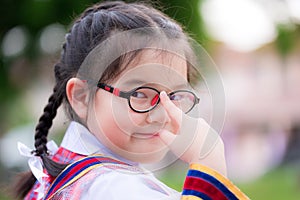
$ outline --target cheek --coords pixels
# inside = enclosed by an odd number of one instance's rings
[[[133,125],[137,127],[142,127],[146,125],[146,123],[147,113],[137,113],[133,111],[130,111],[129,114],[130,119]]]
[[[101,133],[105,133],[107,128],[108,127],[112,125],[111,115],[112,109],[111,105],[111,101],[108,95],[105,95],[99,91],[97,91],[93,100],[90,104],[88,112],[88,117],[87,121],[88,127],[92,133],[96,135],[100,135]]]
[[[118,128],[121,131],[127,134],[128,135],[130,135],[136,131],[144,127],[146,123],[146,114],[137,113],[133,111],[127,109],[123,111],[125,112],[119,112],[118,114],[114,115],[113,114],[113,119],[114,123]]]
[[[121,131],[119,124],[117,120],[118,120],[115,114],[111,105],[111,98],[101,95],[96,95],[94,101],[91,105],[91,106],[89,110],[89,115],[87,123],[90,131],[105,145],[109,147],[114,146],[119,146],[119,143],[123,142],[122,139],[124,140],[126,136],[127,135]]]
[[[145,113],[138,113],[131,110],[126,99],[118,98],[113,98],[111,105],[112,105],[112,116],[116,125],[124,132],[131,134],[136,128],[139,128],[145,125],[147,114]]]
[[[124,134],[129,136],[137,130],[146,125],[146,121],[147,113],[137,113],[131,110],[126,99],[116,97],[105,93],[107,92],[98,91],[95,96],[93,103],[89,110],[89,123],[88,125],[90,129],[94,134],[98,134],[103,133],[104,135],[109,134],[113,134],[117,133]]]

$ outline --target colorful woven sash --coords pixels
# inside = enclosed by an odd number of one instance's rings
[[[181,200],[249,200],[249,198],[242,192],[231,182],[226,178],[217,172],[205,166],[198,164],[191,164],[185,180],[182,196]]]
[[[104,157],[100,155],[95,155],[87,157],[86,157],[75,162],[67,166],[56,178],[51,185],[44,199],[47,200],[51,199],[54,195],[74,182],[87,173],[91,170],[100,166],[103,166],[104,163],[117,164],[125,165],[129,166],[129,164],[113,159],[108,157]]]

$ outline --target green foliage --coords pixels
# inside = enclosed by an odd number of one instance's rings
[[[277,30],[278,34],[276,42],[277,47],[281,55],[285,56],[291,51],[295,44],[296,39],[297,41],[298,34],[296,37],[294,29],[287,25],[286,25],[281,24],[277,26]]]
[[[96,2],[95,0],[75,1],[71,0],[20,0],[2,0],[0,3],[0,17],[1,21],[0,36],[0,47],[2,46],[3,38],[8,31],[14,27],[21,26],[25,28],[28,33],[28,38],[27,45],[24,52],[20,55],[17,55],[13,57],[6,57],[0,52],[0,108],[1,112],[0,119],[0,135],[6,130],[9,125],[15,126],[18,120],[19,125],[28,120],[25,113],[16,115],[15,110],[22,105],[16,103],[22,94],[26,90],[29,83],[25,81],[33,81],[38,60],[43,55],[38,47],[39,38],[41,30],[50,24],[55,23],[59,23],[64,25],[67,27],[75,17],[80,13],[89,5]],[[14,72],[14,65],[22,65],[22,70],[20,71]],[[18,80],[12,79],[12,72],[18,73]],[[25,62],[20,64],[20,60],[25,60]],[[19,116],[23,116],[21,120],[18,119]],[[6,116],[13,116],[18,116],[16,118]],[[31,78],[26,77],[29,73]],[[16,80],[18,83],[16,86]]]
[[[0,200],[12,200],[10,198],[3,194],[0,194]]]
[[[173,166],[171,165],[158,177],[159,179],[160,180],[165,183],[170,187],[178,191],[181,191],[183,187],[184,182],[186,174],[186,171],[181,167],[179,167],[175,165]],[[186,169],[187,171],[187,168]]]
[[[177,0],[160,0],[161,3],[165,9],[164,12],[172,18],[179,22],[192,37],[200,43],[204,41],[204,39],[207,39],[207,36],[205,32],[203,23],[201,15],[199,11],[199,8],[201,4],[202,0],[191,0],[187,1]]]

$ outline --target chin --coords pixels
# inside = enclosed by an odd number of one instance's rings
[[[142,164],[146,164],[158,162],[164,158],[168,151],[166,150],[161,150],[159,151],[143,153],[127,153],[127,155],[123,157],[134,162],[137,162]]]

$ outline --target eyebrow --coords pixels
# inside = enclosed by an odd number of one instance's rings
[[[136,79],[132,79],[128,81],[127,81],[121,84],[124,85],[128,86],[135,85],[142,85],[146,83],[148,83],[142,80]]]
[[[147,84],[154,84],[152,83],[156,84],[154,82],[150,83],[152,82],[148,83],[150,82],[146,82],[143,80],[137,79],[133,79],[128,81],[127,81],[122,84],[126,86],[130,86],[134,85],[135,86],[139,86]],[[172,86],[172,88],[187,88],[188,86],[188,84],[184,83],[180,83],[180,84]]]

